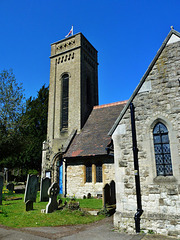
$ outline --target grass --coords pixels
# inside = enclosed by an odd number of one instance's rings
[[[33,211],[26,212],[25,207],[24,198],[24,194],[14,194],[10,196],[10,194],[3,194],[3,199],[13,197],[22,197],[22,200],[11,200],[5,201],[4,199],[1,206],[0,204],[0,224],[7,226],[16,228],[27,227],[50,226],[70,225],[81,224],[85,224],[97,221],[102,219],[106,216],[101,215],[93,216],[84,211],[76,210],[77,211],[72,211],[68,209],[60,210],[54,212],[50,214],[41,213],[41,209],[45,209],[48,202],[39,202],[39,197],[38,195],[36,203],[33,203]],[[102,209],[102,200],[98,199],[77,199],[80,203],[80,207],[86,209]]]
[[[85,209],[94,210],[98,210],[102,209],[102,199],[99,199],[92,198],[88,199],[76,199],[76,201],[78,201],[80,205],[80,208]],[[69,201],[70,200],[69,198],[65,198],[65,200]]]

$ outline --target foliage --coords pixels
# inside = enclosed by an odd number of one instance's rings
[[[45,209],[47,204],[47,202],[39,202],[39,196],[36,201],[33,205],[34,211],[30,211],[26,212],[25,209],[25,204],[23,200],[3,201],[3,205],[1,206],[0,207],[0,224],[11,227],[19,228],[22,227],[53,226],[83,224],[85,224],[97,221],[104,218],[105,217],[101,215],[97,216],[93,216],[89,214],[85,214],[84,212],[79,210],[74,211],[68,210],[70,209],[59,210],[54,212],[50,214],[43,214],[41,213],[41,209]],[[24,200],[23,194],[19,194],[18,196],[23,198]]]
[[[38,173],[39,172],[35,169],[29,169],[28,172],[28,174],[33,175],[37,175]]]
[[[13,130],[17,128],[17,122],[23,111],[23,102],[24,98],[22,84],[18,84],[16,81],[15,76],[13,73],[12,69],[8,70],[3,70],[0,74],[0,121],[2,125],[6,130],[11,132]]]
[[[20,131],[22,135],[23,139],[23,149],[20,154],[19,159],[21,163],[21,167],[28,170],[33,169],[40,172],[41,167],[42,153],[42,144],[45,139],[46,139],[47,131],[47,121],[48,103],[48,99],[49,91],[48,87],[42,86],[42,87],[38,92],[37,98],[33,98],[31,97],[27,100],[26,105],[26,110],[22,117],[21,122],[21,126]]]
[[[98,215],[104,215],[108,217],[111,216],[109,212],[106,208],[102,208],[98,213]]]
[[[0,162],[0,167],[14,166],[13,158],[17,156],[21,147],[21,138],[19,130],[19,120],[24,110],[24,98],[22,85],[17,83],[14,75],[12,69],[8,70],[3,70],[0,74],[0,157],[1,155]]]
[[[0,168],[5,167],[12,169],[20,169],[26,170],[33,169],[39,172],[41,167],[42,142],[46,139],[47,123],[48,101],[48,97],[49,91],[48,87],[42,86],[43,87],[39,90],[37,98],[30,97],[26,102],[26,107],[25,105],[22,84],[18,84],[16,80],[12,70],[3,70],[0,74]]]

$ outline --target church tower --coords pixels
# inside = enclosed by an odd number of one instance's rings
[[[52,160],[59,151],[66,148],[74,131],[78,132],[81,130],[94,106],[98,104],[98,72],[97,51],[83,35],[81,32],[70,37],[54,43],[51,45],[50,68],[49,102],[48,113],[48,118],[47,141],[44,145],[44,148],[42,165],[43,171],[45,168],[52,169]],[[49,148],[49,152],[45,150]]]

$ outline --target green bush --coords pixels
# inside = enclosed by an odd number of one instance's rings
[[[28,174],[33,175],[38,175],[38,171],[35,169],[29,169],[28,172]]]

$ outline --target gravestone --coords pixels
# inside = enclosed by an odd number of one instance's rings
[[[6,187],[6,189],[7,189],[11,192],[15,191],[14,190],[14,184],[12,183],[8,183]]]
[[[0,205],[2,205],[2,194],[3,186],[3,182],[4,176],[3,178],[3,173],[0,173]]]
[[[46,213],[51,213],[56,210],[58,209],[57,196],[59,192],[60,189],[58,183],[52,183],[52,184],[48,190],[49,200],[49,201],[46,207]]]
[[[47,177],[46,178],[42,178],[41,180],[40,195],[40,201],[43,202],[48,202],[49,198],[48,194],[48,190],[51,184],[51,179]]]
[[[28,201],[25,202],[26,206],[26,211],[34,210],[33,209],[33,201],[28,200]]]
[[[116,204],[116,197],[115,186],[115,182],[112,180],[110,183],[110,201],[112,205],[115,204]]]
[[[91,193],[88,193],[87,196],[88,199],[92,198],[91,197]]]
[[[29,200],[35,202],[36,202],[36,199],[38,187],[38,180],[39,178],[35,175],[30,175],[28,174],[26,187],[25,192],[24,202],[27,202]]]
[[[106,209],[106,204],[110,204],[110,185],[108,184],[106,184],[103,189],[103,204]]]

